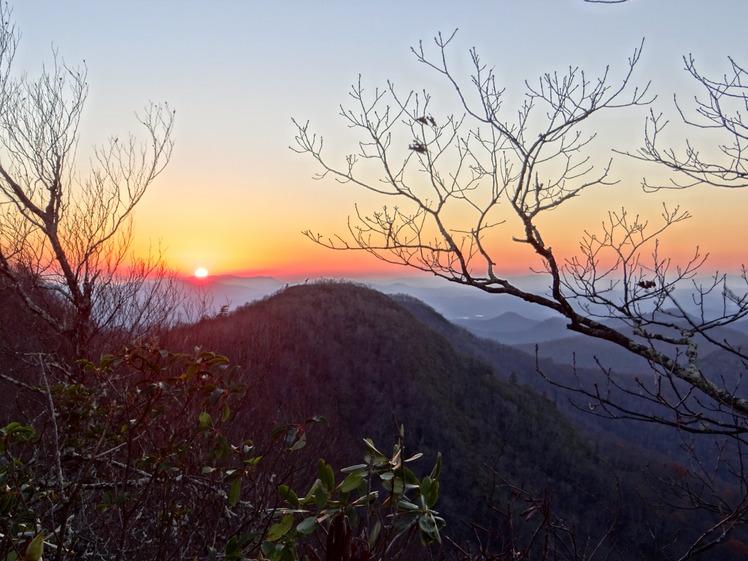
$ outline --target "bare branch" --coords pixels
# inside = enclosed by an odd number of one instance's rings
[[[386,207],[367,213],[358,206],[348,222],[348,234],[327,236],[307,230],[304,234],[317,244],[340,251],[363,250],[386,262],[403,265],[493,294],[507,294],[563,315],[571,331],[612,343],[649,363],[652,379],[623,377],[599,363],[605,384],[586,386],[583,380],[561,386],[587,399],[580,407],[607,418],[634,420],[741,443],[748,432],[748,398],[738,385],[742,376],[720,376],[708,367],[709,353],[719,350],[748,365],[746,350],[724,338],[721,330],[748,316],[748,280],[743,287],[723,275],[701,276],[708,256],[697,247],[680,263],[665,253],[660,238],[692,217],[687,210],[663,205],[657,220],[626,210],[610,211],[598,231],[586,230],[577,253],[561,257],[554,250],[541,218],[589,189],[615,184],[610,159],[597,163],[592,146],[598,141],[593,127],[599,114],[650,105],[649,85],[634,87],[633,76],[641,56],[641,46],[630,57],[621,78],[614,80],[608,67],[596,79],[573,65],[563,72],[550,72],[525,85],[524,101],[513,111],[505,111],[506,94],[493,69],[483,63],[475,48],[469,52],[473,76],[462,81],[453,70],[447,52],[456,35],[436,35],[434,55],[421,43],[412,49],[417,61],[436,72],[454,91],[460,114],[435,114],[428,92],[398,93],[392,85],[366,93],[360,79],[351,92],[354,109],[340,109],[349,128],[361,135],[357,150],[338,164],[323,150],[322,138],[298,121],[295,151],[310,155],[323,169],[318,178],[332,176],[340,182],[387,198]],[[685,155],[660,147],[665,118],[651,109],[646,125],[645,146],[631,157],[666,165],[674,172],[673,187],[705,182],[722,186],[740,186],[745,178],[744,146],[748,136],[741,115],[747,110],[743,69],[733,62],[731,74],[718,81],[700,76],[690,56],[685,67],[707,92],[706,101],[696,100],[696,118],[691,118],[677,105],[684,121],[693,127],[726,133],[731,141],[720,146],[722,162],[714,163],[688,142]],[[541,263],[538,273],[546,275],[548,289],[540,294],[522,289],[508,277],[509,257],[496,250],[500,237],[523,244]],[[723,515],[695,541],[688,555],[713,547],[736,525],[746,522],[746,503],[723,505]],[[741,489],[748,489],[748,475],[740,467],[732,472]],[[700,504],[692,497],[695,508],[716,508],[715,504]],[[657,190],[645,181],[645,190]],[[730,103],[742,110],[727,110]]]
[[[110,305],[99,301],[119,291],[132,296],[132,269],[129,280],[121,276],[123,263],[129,253],[132,214],[147,190],[168,163],[173,149],[174,114],[166,104],[151,104],[138,119],[147,131],[148,140],[142,144],[131,135],[125,140],[113,137],[106,146],[95,148],[90,172],[87,177],[81,174],[76,159],[80,120],[88,92],[85,67],[72,67],[62,62],[55,50],[51,68],[44,68],[35,81],[24,75],[14,79],[8,72],[16,42],[15,32],[4,10],[0,30],[0,70],[3,74],[0,98],[0,274],[7,278],[29,307],[59,332],[73,339],[79,353],[97,331],[112,326],[112,320],[100,310]],[[66,302],[68,309],[57,315],[38,301],[38,295],[45,291]],[[38,294],[35,298],[25,288],[28,278]],[[145,268],[141,274],[157,273],[157,268]],[[134,284],[143,285],[145,277]]]
[[[669,147],[661,148],[661,135],[670,122],[661,115],[651,112],[645,126],[644,146],[638,150],[627,154],[637,159],[658,164],[676,173],[668,185],[652,184],[645,179],[643,185],[648,190],[685,188],[700,184],[705,184],[726,188],[738,188],[748,186],[748,171],[745,165],[746,144],[748,140],[748,124],[744,120],[744,113],[748,105],[748,72],[733,59],[729,58],[730,72],[717,79],[709,78],[698,72],[693,54],[683,58],[685,69],[703,90],[704,98],[695,97],[690,111],[684,108],[675,95],[674,104],[682,122],[695,131],[709,131],[725,139],[716,143],[710,142],[702,149],[692,140],[686,139],[684,148],[679,151]]]

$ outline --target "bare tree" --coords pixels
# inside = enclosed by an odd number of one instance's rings
[[[349,222],[349,235],[329,238],[310,231],[304,233],[315,242],[335,250],[364,250],[387,262],[404,265],[493,294],[506,294],[552,310],[567,318],[569,330],[613,343],[648,361],[655,375],[630,387],[609,376],[609,387],[619,391],[614,395],[598,387],[574,387],[608,416],[634,418],[668,425],[694,433],[724,436],[734,442],[729,454],[744,497],[748,475],[741,467],[748,422],[748,400],[739,390],[739,377],[712,376],[705,367],[704,355],[715,347],[732,354],[745,368],[746,352],[722,338],[719,330],[748,316],[748,294],[728,285],[728,276],[716,274],[705,282],[699,279],[706,257],[697,248],[688,262],[677,264],[661,252],[658,240],[663,233],[691,217],[685,209],[663,207],[658,225],[622,209],[608,214],[599,232],[586,232],[577,255],[559,257],[543,232],[543,217],[589,189],[614,184],[610,161],[593,164],[594,123],[599,114],[652,105],[647,86],[635,88],[631,79],[642,49],[635,50],[621,79],[614,81],[607,67],[600,77],[592,79],[578,68],[543,75],[536,83],[526,83],[524,100],[514,113],[505,111],[506,92],[475,50],[471,50],[472,76],[462,81],[449,63],[447,49],[454,35],[436,37],[436,56],[429,58],[422,44],[413,50],[417,60],[441,75],[456,94],[463,115],[434,115],[428,92],[400,94],[392,84],[368,93],[360,81],[352,88],[353,109],[340,107],[347,126],[360,134],[357,152],[347,155],[342,165],[334,164],[323,150],[323,139],[310,131],[309,123],[297,123],[296,151],[312,156],[322,168],[319,178],[329,177],[394,201],[369,215],[358,209]],[[655,147],[665,121],[651,113],[644,148],[635,156],[666,165],[692,182],[740,185],[745,130],[739,112],[728,118],[722,102],[727,99],[745,104],[742,69],[733,64],[735,76],[711,82],[696,72],[692,59],[686,59],[689,72],[708,90],[709,101],[697,103],[697,113],[708,121],[705,127],[718,127],[730,134],[734,142],[721,146],[728,163],[707,163],[689,143],[685,156]],[[547,276],[548,290],[541,294],[524,289],[507,275],[509,260],[494,247],[502,234],[527,247],[541,263],[536,271]],[[733,526],[746,523],[746,500],[739,499],[729,505],[710,503],[715,511],[731,513],[693,545],[688,555],[722,541]],[[636,407],[616,399],[622,394],[641,397]]]
[[[748,186],[748,170],[746,166],[746,151],[748,147],[748,124],[744,120],[743,112],[748,108],[748,71],[733,59],[729,58],[730,71],[716,80],[703,75],[698,71],[694,57],[690,55],[683,58],[685,69],[703,89],[704,97],[694,97],[694,108],[689,111],[674,97],[677,110],[683,122],[689,126],[719,135],[717,142],[702,143],[701,147],[688,139],[682,151],[669,147],[662,148],[661,134],[669,122],[663,114],[651,112],[645,131],[645,143],[641,149],[629,154],[642,160],[655,162],[665,166],[676,173],[668,185],[651,185],[645,182],[645,188],[653,190],[661,188],[682,188],[704,183],[715,186],[730,188]]]
[[[172,154],[174,114],[166,105],[151,105],[138,119],[147,131],[148,140],[142,144],[132,136],[125,138],[112,137],[106,145],[95,149],[91,158],[91,171],[82,174],[76,160],[80,121],[88,91],[85,67],[72,67],[61,61],[55,52],[51,68],[45,67],[37,79],[12,75],[12,64],[19,35],[10,21],[10,9],[4,3],[0,8],[0,219],[0,273],[22,297],[28,307],[73,342],[74,350],[78,356],[97,330],[113,326],[122,327],[126,317],[130,327],[142,327],[146,312],[142,304],[151,303],[150,314],[156,310],[146,293],[154,289],[150,276],[166,281],[158,259],[137,262],[125,273],[124,265],[129,252],[133,212],[149,187],[163,170]],[[164,297],[158,301],[164,313],[176,303]],[[49,301],[63,302],[62,313],[55,313]]]

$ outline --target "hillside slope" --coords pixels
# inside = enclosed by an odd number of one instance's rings
[[[629,553],[646,556],[647,510],[635,499],[641,468],[623,460],[623,455],[605,457],[596,443],[583,436],[557,410],[551,402],[527,386],[497,377],[489,366],[461,350],[390,297],[362,286],[342,283],[321,283],[293,286],[262,301],[244,307],[231,314],[206,320],[175,334],[186,345],[198,344],[227,355],[243,368],[248,386],[247,409],[236,413],[248,422],[261,418],[270,425],[292,422],[313,415],[326,415],[332,425],[328,458],[338,465],[359,460],[362,438],[370,437],[388,447],[393,442],[395,422],[405,424],[408,448],[425,453],[423,469],[427,469],[438,450],[446,456],[440,507],[450,523],[448,533],[459,538],[467,535],[471,523],[479,521],[483,526],[495,524],[485,498],[500,502],[491,468],[502,478],[541,494],[550,485],[555,503],[586,537],[601,537],[613,517],[617,517],[616,537]]]

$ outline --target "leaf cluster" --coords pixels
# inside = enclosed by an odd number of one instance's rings
[[[223,356],[197,348],[191,353],[172,353],[152,343],[142,343],[102,357],[98,362],[81,361],[82,373],[73,383],[60,380],[37,389],[48,396],[50,410],[31,426],[13,422],[0,430],[0,476],[4,483],[0,506],[0,558],[13,559],[23,554],[23,540],[44,530],[51,558],[62,559],[81,554],[97,558],[126,559],[136,554],[153,560],[204,554],[217,546],[229,549],[238,542],[247,543],[261,535],[262,519],[251,499],[262,495],[252,485],[262,458],[251,439],[237,439],[225,431],[232,423],[232,408],[244,395],[244,388],[236,380],[236,371]]]
[[[442,541],[440,531],[445,525],[445,521],[434,508],[439,495],[439,477],[442,465],[441,455],[437,456],[436,462],[429,474],[420,480],[407,465],[421,457],[420,453],[404,459],[404,431],[401,426],[399,439],[390,455],[382,453],[369,438],[364,439],[365,451],[363,462],[341,469],[342,479],[337,480],[332,466],[320,458],[317,464],[317,477],[305,494],[298,494],[286,485],[279,486],[278,490],[286,504],[274,512],[281,519],[271,527],[262,548],[263,555],[274,561],[295,561],[299,559],[378,559],[393,558],[403,552],[412,534],[417,533],[423,546]]]

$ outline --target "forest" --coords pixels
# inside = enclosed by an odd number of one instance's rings
[[[135,210],[173,158],[176,112],[166,103],[150,103],[135,118],[144,136],[113,137],[89,151],[89,169],[76,159],[88,88],[87,65],[72,66],[56,54],[35,78],[13,63],[21,36],[4,1],[0,11],[0,384],[0,555],[4,561],[78,560],[184,560],[361,561],[407,559],[453,559],[457,561],[546,561],[736,559],[748,557],[748,397],[744,388],[748,271],[737,262],[731,275],[711,271],[699,248],[682,262],[661,253],[659,238],[692,217],[683,208],[663,206],[657,224],[624,209],[608,211],[598,232],[586,231],[571,258],[551,246],[544,218],[587,192],[615,184],[609,160],[590,150],[600,115],[645,109],[642,145],[616,155],[669,173],[666,186],[645,176],[641,189],[747,188],[744,67],[732,59],[724,77],[706,77],[692,57],[684,57],[685,72],[700,91],[689,107],[675,100],[678,123],[688,134],[684,144],[671,144],[671,121],[655,107],[649,84],[635,84],[643,46],[636,47],[620,70],[593,77],[575,66],[525,83],[523,102],[507,112],[505,90],[495,70],[470,49],[468,79],[464,84],[451,62],[455,31],[411,48],[415,61],[444,82],[460,114],[445,113],[427,91],[353,86],[339,116],[353,138],[350,153],[336,153],[309,121],[293,120],[292,157],[311,161],[318,178],[384,202],[373,212],[356,206],[345,233],[302,232],[309,242],[336,252],[365,252],[371,257],[495,297],[521,301],[552,314],[551,323],[531,328],[557,334],[545,344],[523,344],[516,317],[453,323],[418,299],[336,279],[296,283],[238,307],[219,306],[169,269],[164,254],[132,255]],[[507,273],[508,261],[493,242],[502,236],[528,250],[543,288],[533,291]]]
[[[301,526],[310,517],[333,520],[335,512],[360,511],[350,522],[354,538],[366,538],[371,558],[404,558],[512,559],[676,558],[718,517],[696,509],[678,493],[698,483],[702,492],[728,496],[739,491],[727,475],[716,475],[707,488],[691,465],[697,440],[687,450],[669,431],[628,423],[601,423],[570,405],[568,393],[551,390],[543,376],[564,380],[578,376],[603,379],[599,371],[544,364],[541,377],[535,356],[470,334],[410,296],[388,296],[358,284],[330,281],[292,286],[238,309],[160,332],[158,337],[85,364],[76,377],[45,386],[35,360],[66,345],[13,298],[2,303],[3,377],[3,417],[16,420],[3,428],[3,545],[5,558],[21,557],[21,538],[38,523],[47,530],[53,558],[144,558],[161,559],[214,558],[331,558],[323,529]],[[385,502],[360,501],[388,479],[349,481],[350,468],[372,469],[365,439],[384,454],[399,446],[403,457],[422,456],[394,470],[394,478],[427,478],[439,462],[438,498],[426,509],[445,522],[436,538],[418,540],[418,523],[398,527],[407,510]],[[341,488],[306,505],[301,499],[320,480],[319,465],[331,466]],[[742,531],[737,531],[716,550],[721,559],[742,558]],[[416,508],[423,484],[406,485],[401,498]],[[277,536],[281,512],[292,517],[296,531]],[[382,527],[376,540],[373,519]],[[25,389],[8,380],[26,380]]]

